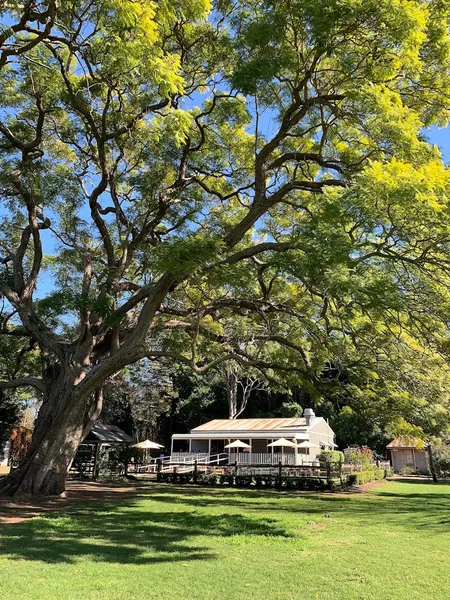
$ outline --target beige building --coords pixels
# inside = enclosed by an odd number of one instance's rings
[[[393,468],[396,473],[406,468],[410,468],[422,473],[429,473],[429,470],[426,447],[423,446],[423,441],[412,438],[404,438],[400,437],[395,439],[386,446],[386,448],[390,454],[391,462]]]
[[[316,416],[313,410],[308,408],[300,418],[216,419],[191,430],[189,434],[176,434],[172,435],[171,456],[174,460],[183,461],[193,457],[197,459],[219,460],[224,463],[233,463],[238,459],[240,463],[259,464],[276,464],[281,460],[287,464],[301,464],[315,460],[321,449],[332,449],[336,446],[334,432],[324,418]],[[235,449],[226,449],[227,445],[238,440],[245,443],[249,448],[241,451],[238,458]],[[274,447],[270,444],[281,439],[287,440],[291,443],[290,447]],[[301,446],[302,442],[309,447]]]

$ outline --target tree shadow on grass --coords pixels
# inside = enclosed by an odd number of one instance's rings
[[[212,559],[216,557],[210,550],[207,541],[208,537],[227,537],[243,534],[251,536],[291,537],[290,533],[272,519],[250,517],[239,514],[224,514],[206,515],[189,508],[178,511],[164,512],[140,510],[135,501],[130,500],[120,503],[84,505],[78,509],[73,507],[62,514],[35,518],[20,524],[2,525],[0,537],[0,555],[15,559],[36,560],[52,563],[66,562],[71,563],[84,558],[94,561],[130,564],[149,564],[154,563]],[[192,540],[200,535],[206,541],[204,546],[196,545]]]
[[[434,529],[438,532],[445,533],[450,531],[450,494],[440,490],[447,484],[430,484],[421,494],[408,489],[389,491],[378,490],[374,493],[349,495],[288,492],[282,492],[271,490],[248,490],[192,487],[188,486],[156,485],[140,490],[141,498],[147,498],[164,503],[201,507],[228,506],[248,511],[283,513],[308,516],[330,513],[334,516],[347,518],[374,523],[396,524],[409,529]],[[417,483],[405,481],[404,483]]]

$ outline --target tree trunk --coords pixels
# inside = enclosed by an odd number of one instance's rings
[[[227,395],[229,411],[229,419],[235,419],[239,410],[237,405],[238,401],[238,378],[237,374],[233,369],[227,373],[226,387],[227,389]]]
[[[67,386],[64,378],[58,378],[52,385],[48,385],[44,399],[35,424],[30,450],[21,462],[18,468],[14,470],[6,477],[0,481],[0,494],[11,496],[50,495],[62,495],[65,491],[67,476],[73,460],[81,442],[98,416],[98,411],[92,406],[92,402],[85,398],[77,396],[75,386]]]

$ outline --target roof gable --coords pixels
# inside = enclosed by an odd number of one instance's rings
[[[96,422],[93,426],[90,433],[86,439],[92,438],[92,437],[101,442],[118,443],[128,443],[132,442],[132,438],[129,436],[117,426],[100,423]]]
[[[407,448],[424,449],[426,445],[424,441],[418,438],[412,437],[398,437],[391,441],[386,447],[388,449],[403,448]]]

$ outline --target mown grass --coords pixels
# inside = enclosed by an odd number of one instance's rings
[[[212,489],[150,485],[136,497],[118,502],[66,507],[65,513],[37,518],[21,524],[0,526],[0,598],[42,599],[175,600],[442,600],[450,598],[450,484],[391,482],[368,493],[341,495],[323,495]]]

